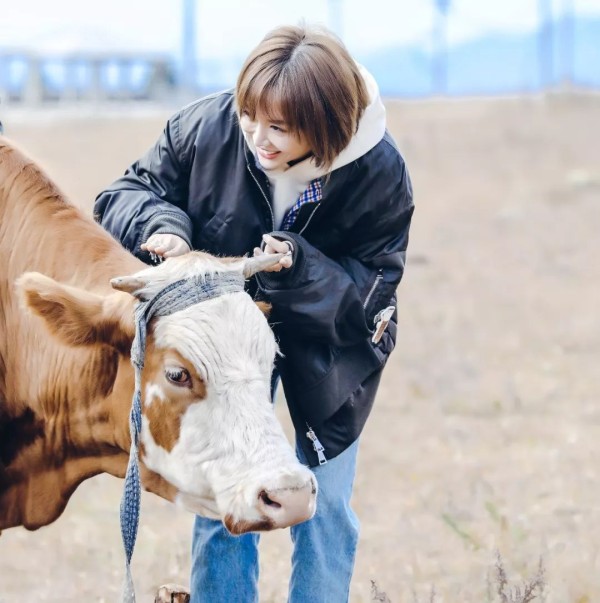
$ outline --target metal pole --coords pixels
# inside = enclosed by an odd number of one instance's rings
[[[329,27],[333,33],[335,33],[339,38],[343,39],[343,0],[327,0],[328,12],[328,19]]]
[[[432,81],[434,94],[446,95],[448,89],[447,83],[448,77],[448,68],[447,28],[448,14],[451,0],[435,0],[434,7],[434,24],[432,32],[433,38],[432,42],[433,48]]]
[[[562,47],[563,62],[562,79],[562,84],[564,88],[571,88],[574,83],[574,63],[575,41],[574,5],[573,0],[563,0],[562,31],[563,42]]]
[[[184,90],[189,93],[194,93],[197,89],[197,74],[196,43],[196,0],[182,0],[182,76],[181,80]]]
[[[538,54],[540,85],[542,89],[551,87],[553,83],[554,69],[553,52],[554,54],[553,43],[553,34],[552,11],[551,0],[538,0],[538,10],[540,26],[539,25],[538,48]]]

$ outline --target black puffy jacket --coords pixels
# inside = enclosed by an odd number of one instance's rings
[[[322,201],[303,205],[291,229],[273,235],[294,242],[294,266],[279,273],[261,273],[248,288],[273,304],[272,318],[283,356],[277,363],[299,443],[312,466],[319,462],[313,442],[306,434],[311,428],[330,459],[340,454],[359,436],[373,403],[382,368],[394,346],[396,334],[395,315],[379,343],[371,343],[377,313],[395,302],[395,290],[403,275],[413,203],[410,180],[402,158],[388,132],[376,146],[360,158],[336,170],[323,179]],[[262,234],[274,231],[268,179],[258,167],[245,142],[236,117],[232,92],[225,92],[193,102],[171,118],[156,145],[126,171],[125,175],[96,198],[95,218],[127,248],[143,260],[150,261],[139,246],[155,233],[171,233],[181,235],[194,248],[220,255],[237,256],[248,254],[261,242]]]

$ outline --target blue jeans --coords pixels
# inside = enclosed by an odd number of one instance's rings
[[[359,532],[359,521],[349,505],[355,473],[358,441],[350,447],[337,457],[313,469],[319,485],[316,515],[310,520],[290,529],[293,543],[292,572],[289,588],[289,603],[347,603]],[[191,603],[258,603],[258,534],[251,533],[240,536],[231,536],[220,522],[196,516],[194,528],[192,550]],[[301,462],[307,462],[298,448],[297,453]]]

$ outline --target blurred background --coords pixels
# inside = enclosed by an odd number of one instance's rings
[[[384,94],[396,97],[421,97],[433,95],[470,95],[519,93],[561,88],[600,88],[600,0],[506,0],[492,3],[473,0],[392,1],[388,0],[305,0],[301,6],[273,0],[246,2],[242,0],[180,0],[169,2],[134,0],[111,0],[83,5],[71,0],[56,0],[50,4],[34,0],[23,0],[3,6],[0,24],[0,94],[5,102],[54,102],[62,100],[167,100],[177,94],[191,96],[232,86],[245,56],[270,27],[304,18],[324,23],[342,37],[356,58],[375,75]]]
[[[94,198],[155,142],[170,114],[198,95],[232,86],[245,56],[271,27],[300,20],[328,25],[343,38],[353,55],[375,75],[384,94],[389,127],[406,160],[413,182],[416,206],[405,277],[400,285],[398,343],[388,363],[373,412],[362,437],[353,503],[363,524],[350,602],[502,603],[522,600],[509,594],[495,563],[498,550],[512,586],[535,579],[541,558],[546,593],[534,592],[536,603],[592,603],[600,600],[600,236],[600,0],[305,0],[301,2],[222,0],[105,0],[98,2],[19,0],[0,7],[0,117],[7,136],[39,161],[72,201],[90,215]],[[118,514],[122,481],[99,475],[79,487],[59,521],[34,533],[15,528],[0,535],[0,603],[117,601],[124,573]],[[139,601],[151,601],[157,585],[167,581],[188,582],[191,516],[150,494],[143,499],[140,532],[133,563]],[[261,538],[261,603],[286,601],[290,546],[286,530]],[[275,408],[292,439],[285,403],[281,399]]]

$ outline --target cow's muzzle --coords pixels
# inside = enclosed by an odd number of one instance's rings
[[[284,528],[292,526],[312,518],[316,509],[317,488],[315,479],[312,475],[307,482],[298,487],[277,488],[269,489],[263,488],[258,491],[256,499],[256,508],[261,518],[255,521],[243,520],[237,520],[229,513],[224,520],[224,524],[232,534],[237,535],[253,531],[266,531],[279,528]]]

